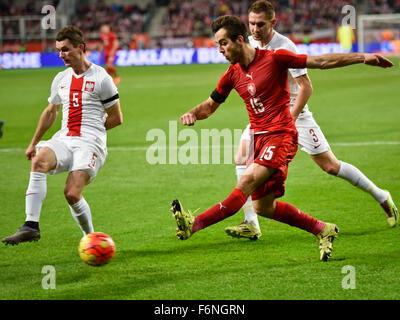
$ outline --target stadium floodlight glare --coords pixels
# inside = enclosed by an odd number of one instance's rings
[[[381,42],[381,39],[377,36],[382,32],[387,29],[391,30],[393,34],[394,39],[400,39],[400,14],[376,14],[372,15],[359,15],[357,21],[357,32],[358,44],[359,52],[365,52],[365,44],[369,42],[373,42],[372,40],[376,39]]]

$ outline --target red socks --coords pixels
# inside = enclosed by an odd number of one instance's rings
[[[225,219],[231,216],[240,210],[247,200],[247,196],[239,189],[234,189],[230,195],[223,201],[215,205],[206,211],[196,216],[192,230],[193,233]],[[299,210],[292,205],[281,201],[276,201],[276,207],[274,215],[271,219],[294,226],[316,235],[322,231],[325,226],[325,223],[314,218]]]
[[[322,231],[325,226],[325,223],[314,218],[299,210],[292,205],[281,201],[276,201],[276,208],[273,218],[274,220],[294,226],[316,235]]]
[[[239,189],[234,189],[230,195],[223,201],[215,205],[206,211],[202,213],[195,217],[195,221],[192,230],[193,233],[201,229],[203,229],[209,226],[225,219],[231,216],[240,210],[247,200],[248,197]]]

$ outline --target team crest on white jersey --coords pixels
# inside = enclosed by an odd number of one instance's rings
[[[90,92],[94,92],[95,84],[95,82],[93,81],[88,81],[85,83],[85,87],[84,91]]]

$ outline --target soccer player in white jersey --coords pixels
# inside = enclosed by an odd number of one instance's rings
[[[345,179],[353,185],[369,193],[382,207],[386,215],[388,224],[392,227],[397,226],[399,213],[388,191],[380,189],[357,168],[350,164],[336,158],[319,126],[314,119],[308,107],[307,102],[312,93],[312,86],[311,81],[307,74],[307,69],[289,69],[289,82],[291,102],[291,114],[295,121],[296,127],[299,133],[299,144],[302,150],[308,153],[312,159],[321,169],[330,174]],[[249,28],[252,35],[249,39],[251,44],[255,47],[272,50],[277,49],[285,49],[298,54],[296,46],[291,40],[277,32],[273,29],[276,21],[274,8],[269,1],[262,0],[252,3],[249,9]],[[242,237],[256,240],[262,235],[257,218],[253,208],[250,196],[243,208],[246,220],[237,226],[225,228],[226,233],[233,237]],[[237,178],[240,179],[246,169],[246,163],[249,153],[250,143],[249,124],[242,135],[238,151],[235,158]]]
[[[106,139],[106,131],[123,123],[123,118],[120,106],[118,91],[111,78],[103,68],[88,61],[85,54],[85,44],[82,32],[74,26],[67,26],[60,30],[56,38],[56,48],[67,69],[57,74],[51,86],[51,94],[48,100],[49,104],[42,113],[37,128],[25,153],[27,158],[31,161],[30,179],[26,193],[26,219],[24,225],[18,229],[16,233],[2,240],[6,244],[16,244],[29,241],[36,241],[40,239],[39,220],[42,204],[46,196],[46,174],[54,174],[62,172],[69,172],[64,190],[65,197],[69,205],[71,213],[84,235],[94,231],[90,208],[82,194],[84,187],[93,180],[100,169],[104,164],[107,154]],[[53,135],[51,139],[46,141],[39,141],[55,121],[62,104],[62,128]]]

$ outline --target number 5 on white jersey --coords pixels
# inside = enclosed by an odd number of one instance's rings
[[[79,101],[79,92],[74,92],[72,93],[73,107],[78,107],[80,106]]]

